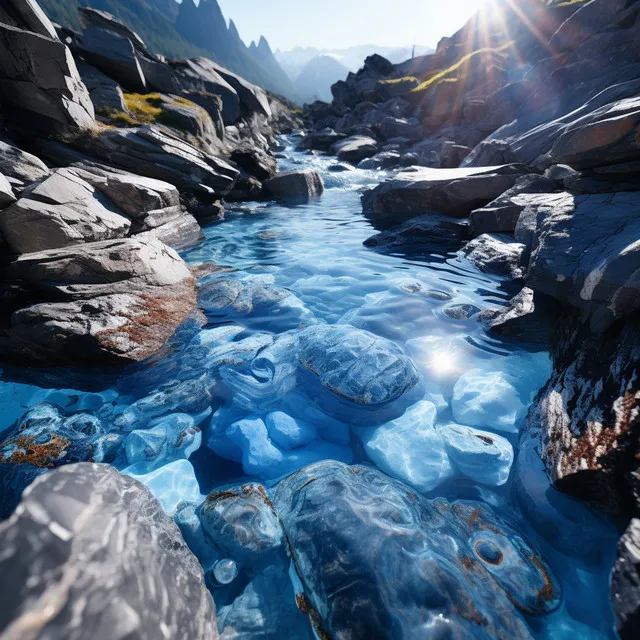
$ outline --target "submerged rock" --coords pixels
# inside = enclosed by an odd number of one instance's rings
[[[282,523],[318,634],[333,637],[418,637],[438,631],[460,637],[493,638],[503,636],[525,638],[532,636],[520,614],[545,615],[560,606],[561,591],[546,563],[512,527],[481,503],[460,501],[451,503],[441,499],[430,501],[374,469],[328,461],[309,466],[277,484],[274,505]]]
[[[38,635],[79,640],[90,633],[97,637],[155,639],[168,635],[173,637],[218,638],[215,606],[204,584],[202,569],[186,545],[177,527],[145,487],[107,465],[77,464],[53,471],[35,481],[23,496],[22,504],[9,521],[0,524],[0,540],[4,552],[0,560],[0,568],[4,576],[11,576],[11,581],[3,580],[0,589],[3,605],[0,615],[0,631],[20,637],[33,632],[36,619]]]
[[[467,243],[462,251],[471,263],[482,271],[508,277],[514,280],[523,278],[522,256],[526,246],[521,243],[513,242],[511,237],[501,234],[484,234]]]
[[[339,396],[356,403],[370,406],[383,404],[395,400],[411,389],[418,383],[419,375],[414,364],[396,344],[368,332],[345,325],[319,325],[302,330],[299,334],[297,358],[302,366],[316,376],[321,384]]]

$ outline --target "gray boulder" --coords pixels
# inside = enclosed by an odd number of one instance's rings
[[[482,167],[509,164],[517,162],[516,156],[508,142],[497,139],[488,139],[480,142],[462,162],[460,167]]]
[[[212,95],[217,95],[221,97],[223,106],[222,114],[225,125],[233,125],[240,116],[240,99],[237,91],[218,71],[219,67],[208,58],[199,57],[169,62],[183,88],[196,92],[205,92]]]
[[[158,351],[194,309],[196,304],[195,282],[186,265],[174,251],[157,240],[137,238],[84,244],[70,248],[23,255],[9,267],[9,274],[32,285],[48,300],[16,311],[12,316],[9,336],[11,353],[43,361],[85,363],[100,365],[117,364],[141,360]]]
[[[78,61],[78,69],[82,79],[89,92],[90,97],[98,115],[107,114],[112,111],[128,113],[128,109],[125,102],[123,92],[118,82],[109,77],[94,67],[82,61]]]
[[[241,104],[250,113],[255,113],[270,118],[272,113],[266,93],[259,87],[250,83],[240,76],[213,62],[209,61],[213,69],[234,89],[238,96]]]
[[[616,622],[617,630],[621,640],[631,640],[636,637],[638,628],[640,628],[640,600],[639,596],[640,588],[640,519],[633,519],[625,532],[618,545],[618,558],[612,574],[611,587],[611,593]]]
[[[202,151],[166,131],[161,131],[156,127],[146,125],[138,128],[107,130],[92,138],[82,141],[83,150],[95,157],[128,171],[174,184],[181,190],[221,197],[230,192],[239,174],[235,168],[217,157]]]
[[[523,278],[524,272],[521,265],[522,257],[525,248],[523,244],[516,242],[509,236],[498,234],[483,234],[467,243],[462,251],[471,263],[481,271],[507,277],[514,280]]]
[[[31,129],[39,126],[48,131],[91,128],[95,123],[94,109],[87,90],[82,82],[69,49],[57,39],[26,31],[0,23],[0,93],[6,105],[19,111],[19,124],[24,125],[25,118],[34,117],[29,122]]]
[[[80,52],[87,62],[96,67],[131,91],[143,93],[148,89],[145,77],[137,57],[135,48],[132,41],[115,32],[93,26],[89,26],[84,32],[80,48]]]
[[[321,637],[344,638],[411,638],[445,636],[464,638],[532,638],[522,614],[545,615],[560,606],[561,591],[547,563],[511,525],[484,503],[467,501],[428,500],[369,466],[350,466],[327,460],[304,468],[277,484],[274,505],[284,529],[295,568],[304,588],[306,607]]]
[[[271,196],[278,200],[289,200],[305,202],[312,198],[319,196],[324,192],[324,184],[322,178],[318,172],[314,169],[308,169],[291,171],[279,174],[272,178],[264,182],[264,188]]]
[[[70,169],[57,169],[50,177],[26,189],[18,201],[0,214],[0,230],[11,250],[18,254],[59,248],[81,243],[123,237],[129,234],[131,223],[116,206]]]
[[[381,405],[395,400],[418,384],[419,376],[415,365],[396,344],[369,332],[346,325],[318,325],[302,330],[298,336],[298,359],[301,365],[319,379],[320,384],[339,396],[364,406]]]
[[[416,141],[421,140],[424,136],[424,131],[422,126],[417,118],[408,119],[391,117],[388,117],[383,119],[378,128],[382,137],[388,140],[395,138],[405,138],[411,141]]]
[[[400,165],[401,157],[399,153],[395,151],[385,151],[360,161],[357,166],[359,169],[372,170],[388,169]]]
[[[357,164],[362,160],[375,155],[378,150],[378,143],[372,138],[365,136],[355,135],[334,143],[331,148],[331,153],[335,154],[340,160]]]
[[[491,201],[512,187],[519,176],[525,172],[524,167],[516,164],[494,167],[451,169],[433,169],[422,167],[414,167],[398,174],[363,194],[362,201],[364,213],[374,218],[389,216],[394,214],[408,216],[424,214],[428,210],[438,211],[454,216],[465,217],[474,209]]]
[[[30,183],[44,178],[48,176],[50,172],[46,165],[37,157],[22,150],[15,146],[4,141],[0,140],[0,170],[6,177],[15,179],[25,183]]]
[[[545,293],[580,310],[587,316],[594,331],[603,330],[618,319],[632,314],[640,308],[640,273],[638,266],[640,259],[640,220],[636,214],[640,205],[640,193],[613,193],[596,195],[564,196],[564,206],[538,207],[532,224],[535,241],[532,251],[527,278],[527,285],[535,290]]]
[[[538,202],[544,202],[546,196],[539,198],[536,194],[547,194],[554,191],[558,185],[557,181],[534,174],[529,174],[518,178],[515,185],[486,206],[472,211],[470,215],[470,222],[472,235],[476,236],[486,233],[511,233],[515,231],[520,214],[529,205]]]
[[[0,589],[3,606],[0,612],[0,631],[8,637],[64,638],[78,640],[88,637],[98,638],[152,640],[162,637],[217,638],[216,608],[204,584],[202,569],[184,541],[175,523],[163,511],[159,503],[143,485],[121,474],[109,465],[82,463],[61,468],[39,477],[25,492],[20,506],[9,520],[0,524],[0,539],[4,553],[0,559],[0,572],[12,580],[3,580]]]

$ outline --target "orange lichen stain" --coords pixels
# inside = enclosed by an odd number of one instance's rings
[[[325,631],[320,617],[316,610],[310,604],[305,594],[296,594],[296,602],[299,609],[302,613],[308,615],[315,632],[320,640],[331,640],[330,635]]]
[[[51,468],[55,467],[55,463],[63,457],[70,443],[69,441],[54,433],[46,443],[36,443],[34,436],[20,436],[4,444],[13,445],[17,448],[8,458],[4,454],[0,453],[0,462],[16,464],[30,464],[39,468]]]

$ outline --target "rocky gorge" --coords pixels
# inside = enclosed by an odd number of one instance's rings
[[[204,56],[171,60],[153,52],[131,26],[102,10],[80,7],[82,34],[51,22],[35,0],[7,0],[0,9],[0,294],[0,581],[2,638],[563,638],[635,638],[640,628],[640,383],[640,181],[640,49],[640,1],[624,0],[488,2],[457,34],[442,39],[435,53],[395,64],[376,54],[332,89],[333,101],[296,106]]]

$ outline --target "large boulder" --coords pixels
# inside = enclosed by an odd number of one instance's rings
[[[512,187],[519,176],[525,172],[524,166],[516,165],[503,165],[505,166],[456,169],[434,169],[422,167],[414,167],[398,174],[371,190],[364,193],[362,199],[363,208],[365,213],[375,218],[396,215],[409,217],[422,214],[429,210],[434,210],[454,216],[465,217],[474,209],[491,201]]]
[[[321,175],[314,169],[309,168],[302,170],[295,170],[279,174],[268,180],[263,185],[266,191],[277,200],[294,201],[306,202],[310,199],[321,195],[324,191],[324,185]]]
[[[619,193],[573,196],[565,193],[551,198],[549,205],[536,207],[532,222],[534,240],[527,278],[527,285],[581,310],[588,317],[593,330],[602,330],[618,319],[636,312],[640,307],[640,278],[638,267],[640,256],[640,220],[636,214],[640,205],[640,193]],[[558,206],[559,197],[563,203]]]
[[[82,61],[78,61],[78,69],[82,79],[89,92],[93,104],[96,110],[97,115],[108,115],[112,112],[117,112],[128,113],[128,109],[126,105],[123,92],[120,86],[117,82],[100,71],[96,68]]]
[[[213,62],[209,61],[212,67],[236,92],[240,100],[240,102],[247,112],[254,113],[270,118],[272,113],[266,93],[259,87],[250,83],[240,76]]]
[[[419,375],[414,364],[397,345],[373,334],[347,325],[326,325],[322,324],[302,330],[298,338],[298,361],[307,370],[317,377],[320,384],[339,396],[359,404],[367,406],[384,404],[395,400],[414,387],[419,382]]]
[[[378,150],[378,145],[375,139],[367,136],[356,135],[336,142],[331,146],[331,152],[337,156],[342,161],[358,164],[360,161],[375,155]]]
[[[131,40],[110,30],[90,26],[84,31],[80,52],[87,62],[96,67],[131,91],[144,93],[148,85],[137,57],[135,48]]]
[[[38,127],[56,132],[72,129],[88,129],[95,125],[94,109],[87,90],[81,80],[73,58],[67,46],[57,39],[24,30],[0,23],[0,93],[5,104],[16,112],[12,119],[23,127],[27,117],[31,129]]]
[[[527,426],[522,435],[523,441],[534,442],[546,468],[547,473],[557,488],[613,513],[627,514],[637,512],[638,481],[637,476],[637,434],[640,427],[640,389],[639,385],[640,341],[637,313],[625,321],[620,321],[603,333],[595,333],[575,315],[565,310],[554,340],[554,368],[551,378],[539,394],[528,415]]]
[[[23,255],[9,267],[9,275],[27,283],[39,291],[45,300],[15,312],[11,318],[10,339],[10,352],[45,361],[85,362],[95,364],[119,364],[143,359],[161,349],[177,328],[194,310],[196,303],[195,282],[186,265],[174,251],[157,240],[141,238],[87,243],[69,248]]]
[[[0,22],[25,29],[43,36],[54,39],[59,39],[54,26],[35,0],[6,0],[0,8]]]
[[[440,633],[454,637],[494,638],[499,637],[532,638],[523,615],[544,615],[556,609],[561,601],[560,589],[547,563],[511,525],[484,503],[465,501],[427,500],[413,490],[368,466],[350,466],[327,460],[304,468],[276,485],[274,504],[288,540],[293,562],[304,589],[306,607],[320,637],[352,638],[395,637],[416,638]]]
[[[222,114],[225,125],[233,125],[240,116],[240,99],[237,91],[218,71],[219,67],[208,58],[199,57],[170,62],[172,68],[176,74],[180,83],[185,89],[196,92],[205,92],[212,95],[217,95],[221,97],[223,106]]]
[[[16,253],[26,253],[59,248],[81,243],[123,237],[129,234],[131,223],[111,201],[103,196],[70,169],[58,169],[51,176],[28,188],[17,202],[0,214],[0,229],[9,247]]]
[[[0,524],[0,540],[4,551],[0,560],[2,575],[11,577],[0,585],[3,606],[0,612],[0,631],[12,637],[36,636],[77,640],[88,637],[153,639],[167,637],[217,638],[216,608],[204,584],[202,569],[184,541],[176,524],[163,511],[159,503],[143,485],[121,474],[109,465],[83,463],[60,468],[39,478],[24,492],[21,505],[9,520]]]

